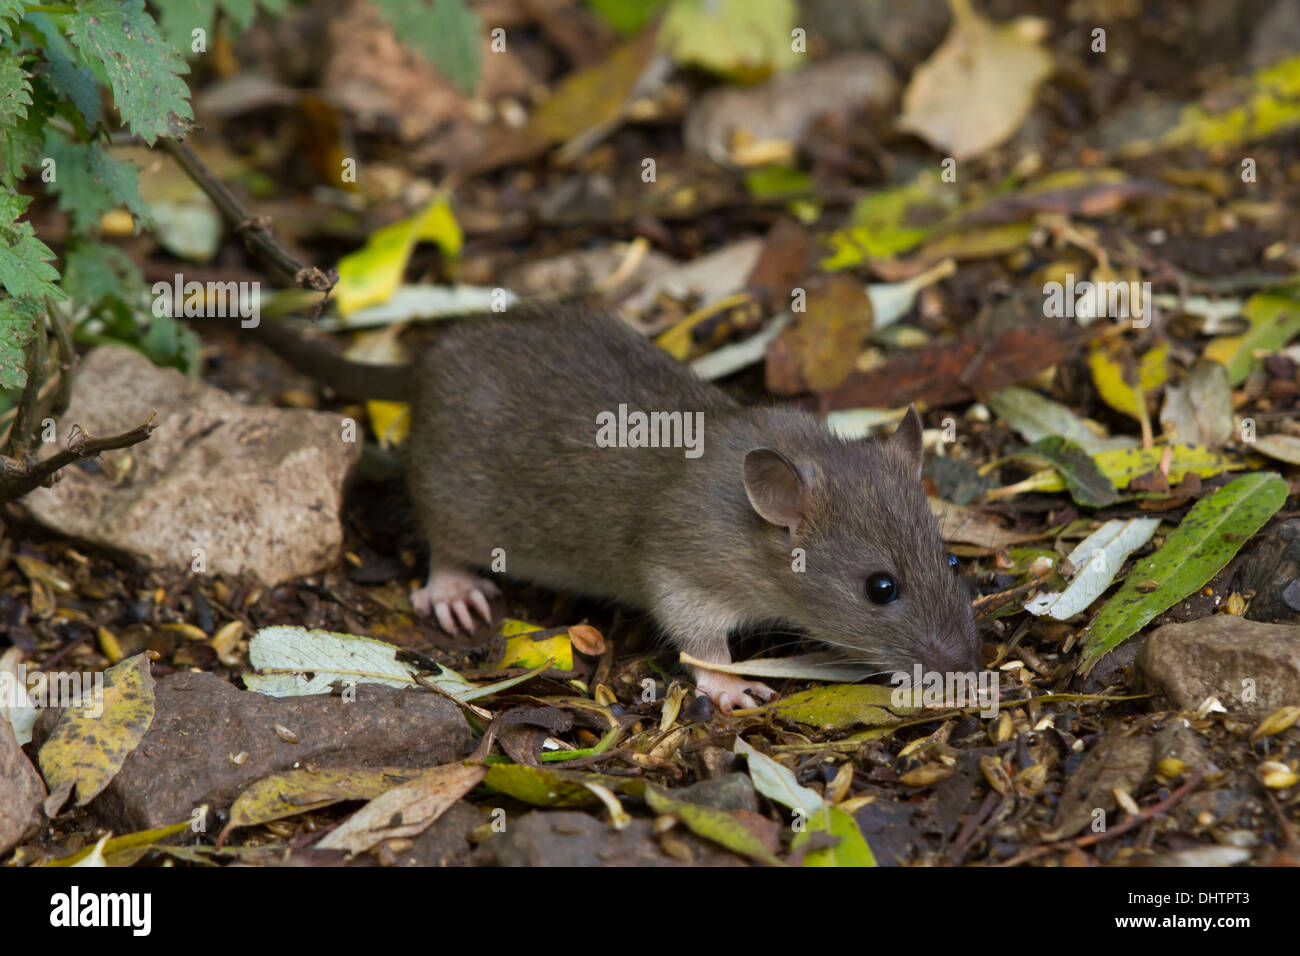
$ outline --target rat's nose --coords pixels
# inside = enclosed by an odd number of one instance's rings
[[[978,643],[972,644],[964,641],[959,644],[948,643],[943,638],[935,638],[924,642],[920,650],[920,657],[924,668],[942,673],[964,673],[977,672],[983,669]]]

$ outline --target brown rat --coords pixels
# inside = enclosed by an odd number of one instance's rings
[[[922,426],[914,409],[886,440],[841,440],[812,415],[785,407],[743,407],[635,332],[615,315],[575,303],[541,308],[529,307],[448,323],[410,366],[374,369],[330,357],[271,325],[263,333],[287,359],[347,395],[410,399],[413,408],[406,461],[412,502],[430,552],[430,580],[411,597],[419,613],[433,613],[444,628],[471,627],[473,609],[490,620],[488,599],[498,588],[472,571],[504,559],[506,575],[557,589],[611,599],[648,611],[675,646],[701,660],[728,663],[728,632],[765,623],[791,625],[881,671],[979,671],[978,643],[968,597],[949,561],[920,484]],[[775,695],[765,684],[697,668],[697,686],[725,711]],[[606,447],[614,437],[642,445],[651,433],[678,447]],[[656,428],[638,431],[636,413],[682,413],[654,420]]]

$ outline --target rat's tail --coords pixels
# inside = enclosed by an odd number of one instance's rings
[[[412,393],[411,365],[376,364],[353,361],[273,320],[263,320],[253,327],[240,330],[252,336],[297,370],[344,396],[353,398],[398,401],[408,401]]]

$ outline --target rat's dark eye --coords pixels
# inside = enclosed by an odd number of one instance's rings
[[[884,605],[894,601],[898,596],[898,584],[890,573],[878,572],[867,579],[866,586],[866,594],[873,603]]]
[[[947,560],[948,566],[955,571],[959,569],[959,560],[957,556],[953,554],[947,554]]]

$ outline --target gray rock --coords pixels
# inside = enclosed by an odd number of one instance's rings
[[[0,858],[39,826],[42,820],[41,805],[45,798],[46,792],[43,782],[17,741],[8,720],[0,713]]]
[[[1149,686],[1163,694],[1175,708],[1188,709],[1198,707],[1208,696],[1215,696],[1231,714],[1256,721],[1285,705],[1300,704],[1300,625],[1264,624],[1221,613],[1192,622],[1165,625],[1152,633],[1137,658],[1137,668]]]
[[[188,378],[176,370],[160,368],[131,348],[103,345],[89,354],[77,368],[70,405],[57,427],[61,443],[75,424],[94,437],[130,431],[156,410],[158,427],[147,441],[126,449],[104,453],[98,461],[64,469],[53,488],[33,490],[22,502],[34,519],[61,533],[132,554],[143,561],[176,570],[191,570],[197,549],[202,549],[206,571],[253,576],[271,585],[324,568],[336,562],[343,542],[339,511],[344,477],[361,452],[360,442],[343,442],[338,414],[242,405],[224,392]],[[52,442],[38,452],[47,457],[59,448]]]
[[[1300,622],[1300,519],[1291,519],[1274,525],[1250,545],[1250,550],[1239,565],[1233,581],[1234,590],[1255,592],[1245,615],[1249,620],[1282,622]]]
[[[654,838],[652,820],[634,819],[621,831],[595,817],[581,811],[531,811],[517,819],[510,820],[505,831],[483,845],[477,862],[507,866],[678,866],[692,865],[715,866],[745,865],[745,861],[733,854],[700,840],[679,827],[672,831],[673,838],[690,849],[691,862],[668,855]]]
[[[164,676],[155,687],[156,716],[140,744],[127,758],[115,779],[88,807],[95,819],[121,833],[157,827],[185,820],[201,803],[224,812],[248,783],[307,763],[317,767],[428,767],[451,762],[472,749],[472,735],[458,708],[442,696],[364,684],[357,686],[355,702],[335,696],[273,698],[237,688],[214,674],[185,672]],[[59,710],[43,712],[34,729],[33,744],[41,745],[58,719]],[[290,731],[298,742],[290,743],[277,732],[277,725]],[[247,754],[239,764],[232,758]]]

